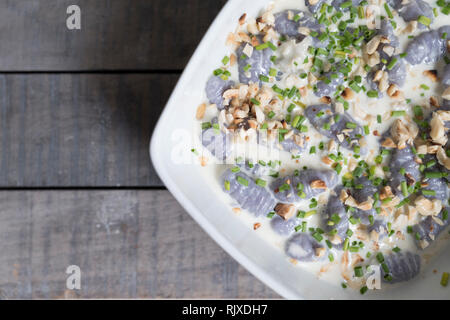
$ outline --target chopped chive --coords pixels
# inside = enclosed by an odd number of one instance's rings
[[[404,110],[394,110],[396,111],[392,111],[391,116],[394,117],[402,117],[406,115],[406,111]]]
[[[364,8],[362,6],[358,6],[358,15],[359,19],[364,19],[365,17]]]
[[[240,172],[240,168],[236,166],[232,168],[231,167],[231,172],[235,173]]]
[[[349,247],[349,240],[347,237],[344,242],[343,249],[345,251],[347,251]]]
[[[383,263],[384,261],[384,257],[382,253],[380,251],[376,256],[376,258],[379,263]]]
[[[317,212],[317,210],[311,210],[309,211],[308,211],[304,213],[304,217],[302,218],[308,218],[316,214]]]
[[[408,195],[408,189],[406,181],[402,181],[401,184],[401,189],[404,196],[407,197]]]
[[[213,74],[216,76],[218,76],[222,74],[223,72],[223,70],[221,69],[217,69],[213,71]]]
[[[385,10],[387,14],[390,19],[393,19],[393,15],[387,3],[385,3],[384,6]]]
[[[266,43],[260,44],[255,47],[255,49],[259,51],[259,50],[263,50],[269,47],[269,45],[266,41]]]
[[[434,190],[422,190],[422,194],[426,196],[434,196],[436,195],[436,191]]]
[[[446,287],[448,284],[449,277],[449,273],[445,272],[443,272],[440,284],[444,287]]]
[[[287,109],[288,112],[292,112],[295,107],[295,104],[291,103]]]
[[[354,268],[354,273],[356,277],[363,277],[364,273],[363,268],[360,266],[358,266]]]
[[[348,1],[344,2],[339,6],[344,9],[347,8],[351,7],[352,5],[352,1]]]
[[[367,90],[367,96],[371,98],[378,98],[379,94],[378,96],[378,91],[373,90],[369,90],[368,92]]]
[[[365,135],[366,135],[370,134],[369,126],[367,125],[364,126],[364,131]]]
[[[227,65],[230,60],[231,59],[227,56],[225,56],[222,60],[223,65]]]
[[[393,69],[393,68],[397,62],[398,60],[397,58],[393,58],[389,63],[387,66],[388,71],[389,70]]]
[[[422,24],[426,26],[429,26],[431,22],[431,19],[425,16],[422,15],[418,17],[417,21]]]
[[[437,178],[437,179],[445,177],[448,174],[441,172],[426,172],[425,175],[426,178]]]
[[[255,182],[258,186],[265,187],[266,185],[266,181],[262,179],[260,179],[258,178]]]
[[[318,232],[316,232],[311,236],[314,238],[319,242],[321,242],[323,240],[323,236]]]
[[[269,82],[269,78],[267,76],[263,75],[259,75],[259,79],[264,82]]]
[[[267,42],[269,48],[270,48],[274,51],[278,50],[277,49],[277,48],[273,43],[269,41],[270,42]]]
[[[262,104],[257,100],[255,98],[251,98],[250,100],[254,105],[258,105],[258,106]]]
[[[242,185],[247,187],[249,183],[247,179],[246,181],[246,179],[241,177],[242,176],[236,176],[236,179],[238,183]]]
[[[346,128],[351,129],[355,129],[357,126],[357,124],[352,122],[347,122],[346,124]]]

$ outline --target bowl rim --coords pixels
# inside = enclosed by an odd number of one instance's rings
[[[150,157],[156,172],[169,191],[182,207],[219,246],[254,276],[282,297],[289,299],[306,299],[305,294],[298,291],[280,281],[271,273],[262,266],[255,262],[227,238],[223,232],[210,221],[178,185],[173,178],[167,167],[166,163],[159,150],[162,150],[167,139],[167,135],[164,135],[164,124],[170,119],[169,115],[172,109],[176,107],[175,102],[183,89],[187,86],[190,75],[195,71],[195,67],[201,63],[203,49],[209,42],[214,41],[217,37],[216,35],[223,22],[232,15],[236,9],[244,0],[228,0],[207,31],[200,42],[182,73],[167,102],[157,122],[152,135],[149,147],[149,151]],[[339,299],[354,299],[358,300],[375,299],[385,299],[385,297],[358,296],[353,295],[346,298],[336,298]],[[428,299],[428,297],[415,297],[411,299]],[[327,299],[318,297],[314,299]],[[400,297],[395,299],[405,299]]]
[[[213,22],[197,47],[195,51],[181,75],[175,87],[158,120],[151,138],[149,150],[151,160],[156,171],[162,181],[169,191],[186,211],[215,242],[249,272],[284,298],[291,299],[305,299],[296,293],[283,285],[261,267],[249,259],[246,255],[241,252],[215,227],[205,218],[201,212],[188,198],[171,177],[158,153],[161,142],[165,136],[162,133],[163,123],[168,119],[169,109],[178,93],[187,81],[187,76],[192,72],[203,46],[214,38],[215,30],[218,29],[220,22],[232,11],[234,6],[240,1],[236,0],[229,0],[224,6]]]

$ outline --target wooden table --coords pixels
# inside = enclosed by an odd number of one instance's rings
[[[93,298],[279,298],[276,294],[248,273],[211,240],[179,205],[164,187],[150,164],[148,146],[153,127],[181,72],[207,28],[226,0],[0,0],[0,198],[0,298],[59,298],[70,297]],[[75,3],[81,8],[82,30],[68,30],[66,26],[66,8]],[[77,264],[81,270],[81,290],[66,289],[66,267]]]

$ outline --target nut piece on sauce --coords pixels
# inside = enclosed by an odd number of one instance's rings
[[[295,209],[294,205],[290,204],[278,203],[275,207],[275,209],[274,209],[277,214],[285,220],[288,220],[294,216],[296,210]]]

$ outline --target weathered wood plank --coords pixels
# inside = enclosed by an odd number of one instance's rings
[[[2,42],[0,49],[0,71],[35,70],[100,70],[137,69],[144,70],[179,69],[183,68],[212,21],[227,0],[133,0],[131,5],[130,1],[116,0],[57,0],[0,0],[0,38]],[[66,27],[67,7],[76,3],[81,9],[81,30],[70,30]]]
[[[163,186],[151,165],[148,152],[148,146],[152,130],[167,99],[178,78],[177,74],[170,75],[148,74],[43,74],[21,75],[8,74],[0,76],[0,187],[23,187],[132,186]]]
[[[276,294],[253,277],[211,240],[178,204],[167,191],[0,191],[0,292],[0,297],[12,299],[19,298],[58,298],[69,297],[92,298],[278,298]],[[81,267],[81,290],[70,291],[66,289],[66,269],[70,264]]]

